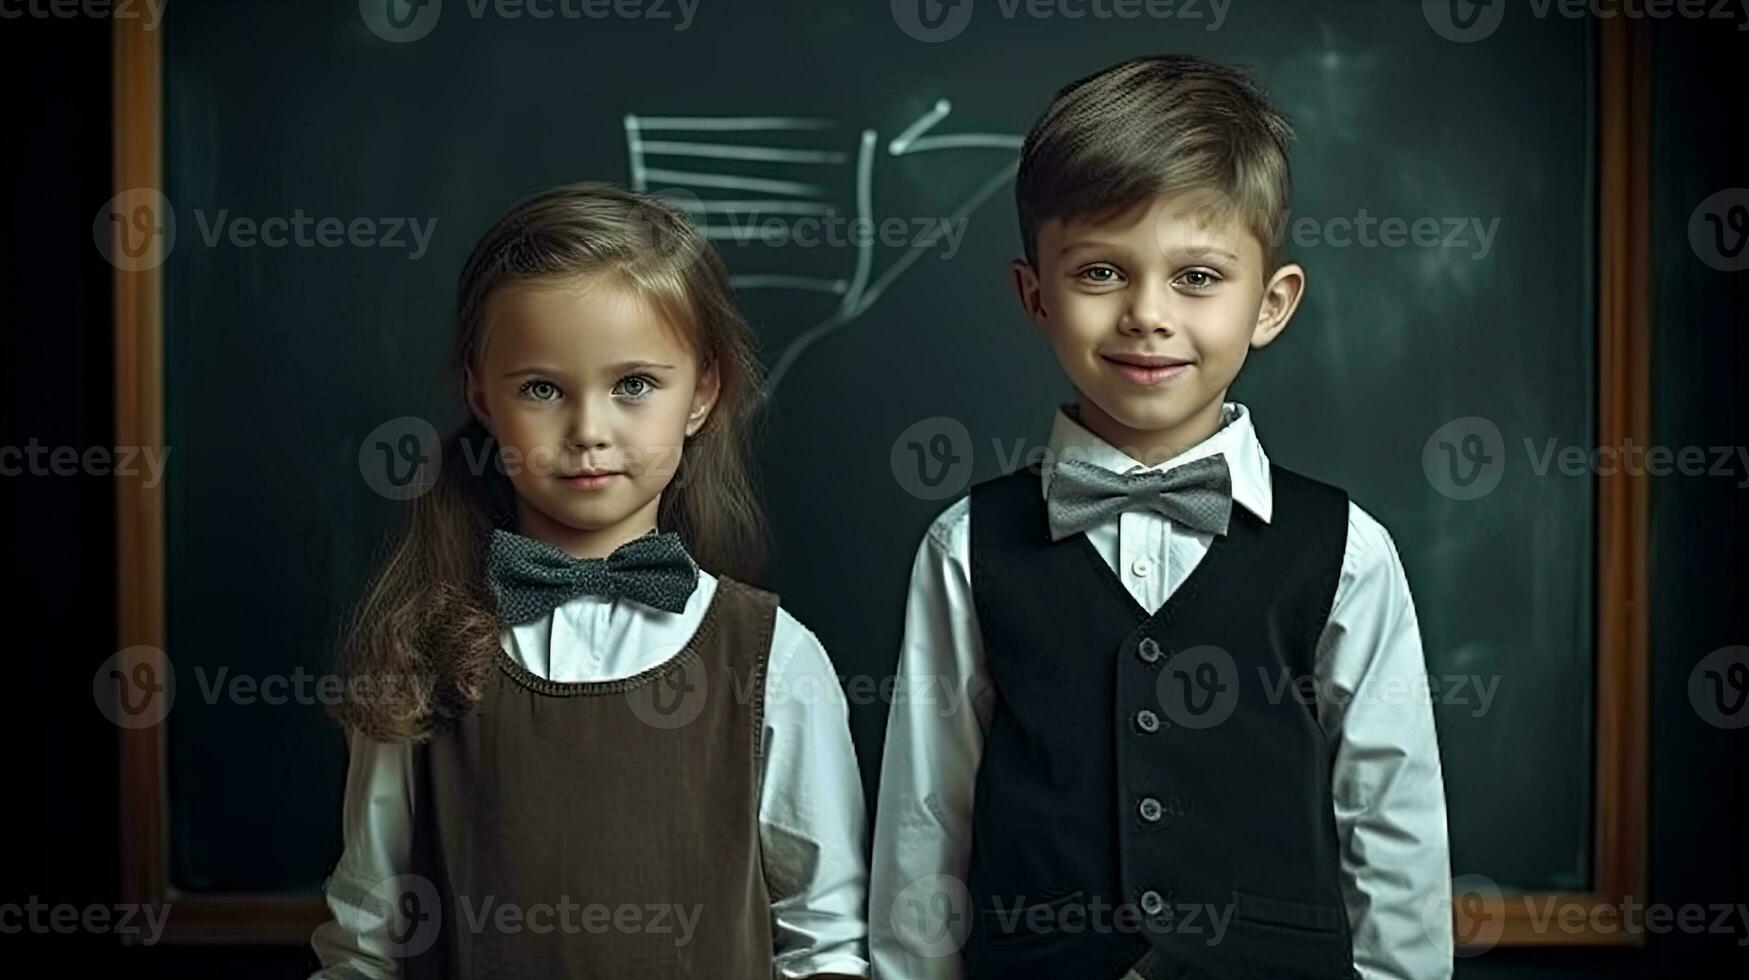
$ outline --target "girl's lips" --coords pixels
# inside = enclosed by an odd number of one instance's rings
[[[565,477],[561,480],[569,487],[579,490],[592,490],[601,489],[624,474],[614,472],[590,475],[586,474],[570,477]]]
[[[1178,377],[1187,372],[1192,365],[1188,363],[1179,363],[1148,367],[1119,361],[1109,358],[1102,358],[1122,376],[1138,385],[1149,386],[1163,383]]]

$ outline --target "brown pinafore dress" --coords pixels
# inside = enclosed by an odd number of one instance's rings
[[[611,978],[615,980],[771,977],[773,951],[769,894],[761,861],[758,814],[765,675],[778,597],[724,577],[693,637],[679,654],[630,678],[599,682],[554,682],[530,673],[504,652],[475,710],[415,750],[411,895],[425,894],[431,913],[403,909],[407,976],[414,978]]]

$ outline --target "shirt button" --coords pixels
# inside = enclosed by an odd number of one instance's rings
[[[1161,647],[1156,640],[1151,637],[1144,637],[1138,644],[1138,655],[1144,662],[1153,663],[1159,660],[1162,655]]]
[[[1164,900],[1158,892],[1149,889],[1140,896],[1140,907],[1147,916],[1157,916],[1164,907]]]
[[[1146,577],[1152,572],[1152,564],[1147,558],[1137,558],[1132,562],[1131,567],[1133,574],[1139,577]]]
[[[1162,817],[1162,805],[1158,799],[1149,796],[1141,799],[1138,805],[1138,813],[1144,821],[1151,823],[1157,822]]]
[[[1140,732],[1152,734],[1160,728],[1160,721],[1157,714],[1148,709],[1142,709],[1135,714],[1134,721],[1136,727]]]

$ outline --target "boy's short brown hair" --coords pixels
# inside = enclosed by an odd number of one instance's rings
[[[1048,220],[1113,215],[1162,193],[1210,192],[1214,220],[1223,221],[1235,213],[1262,245],[1266,275],[1275,269],[1292,185],[1287,152],[1293,137],[1291,125],[1243,70],[1188,56],[1150,56],[1129,60],[1067,85],[1059,91],[1026,138],[1016,179],[1016,199],[1027,262],[1037,267],[1037,233]]]

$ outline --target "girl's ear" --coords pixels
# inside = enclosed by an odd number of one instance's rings
[[[695,435],[704,424],[720,395],[720,377],[717,366],[714,362],[701,371],[695,387],[691,407],[686,424],[685,433],[688,437]]]
[[[468,407],[478,422],[490,433],[491,427],[482,385],[471,366],[464,369],[466,399]]]

